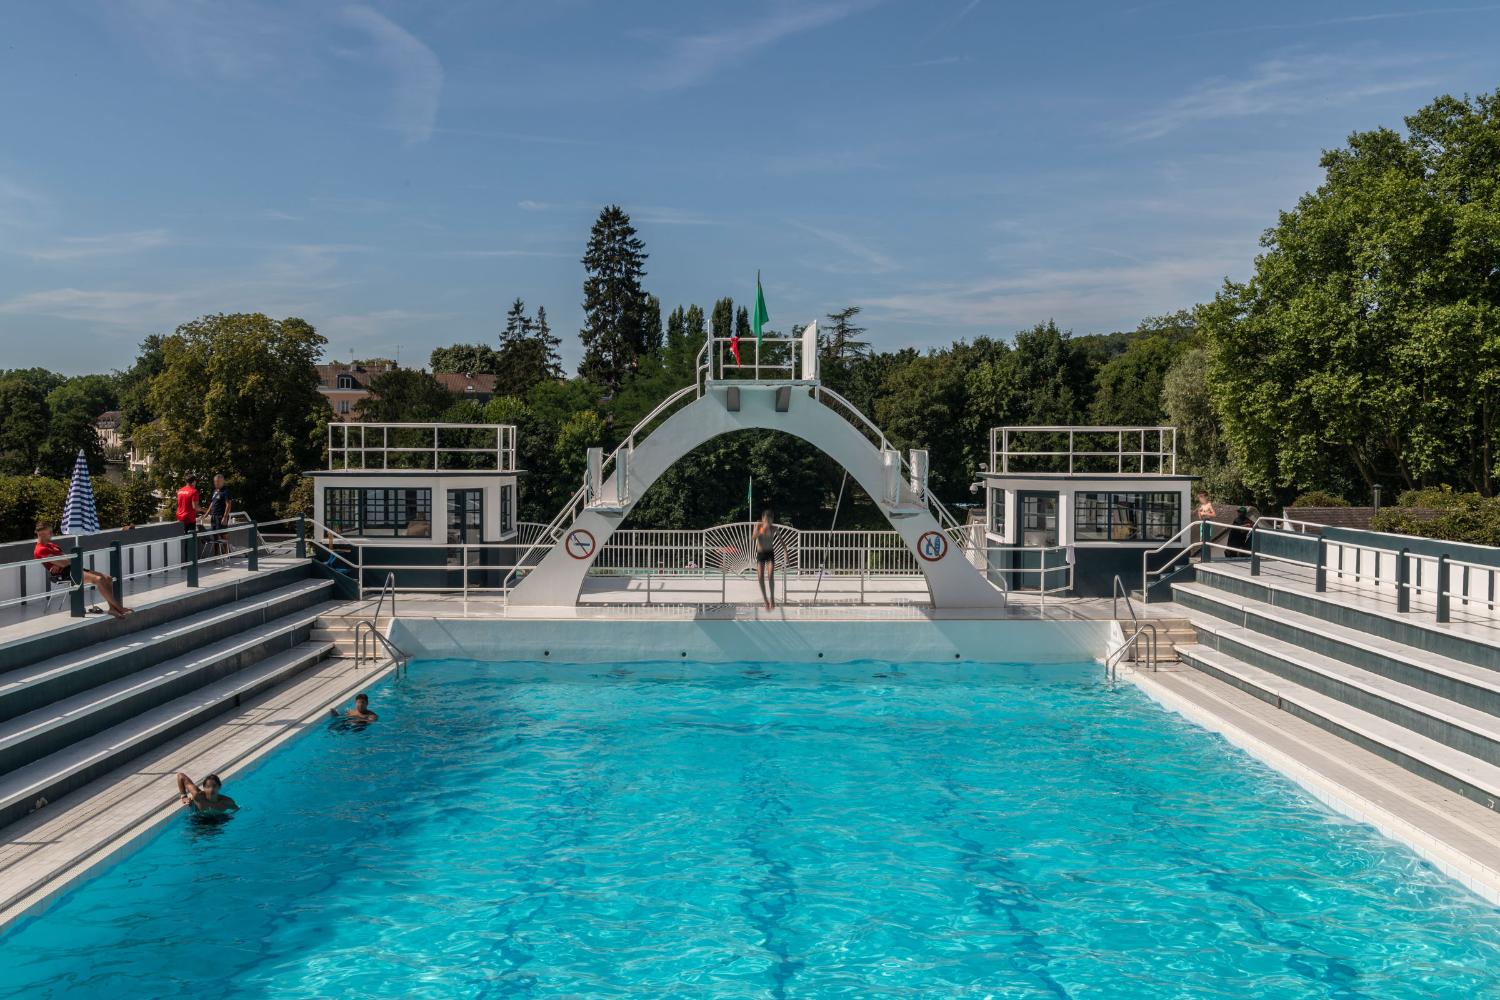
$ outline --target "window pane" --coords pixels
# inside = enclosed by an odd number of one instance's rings
[[[1005,530],[1005,514],[1006,490],[992,488],[988,490],[990,515],[988,530],[993,533],[1003,535]]]
[[[1079,492],[1074,494],[1075,519],[1074,534],[1074,541],[1100,541],[1110,538],[1109,520],[1110,506],[1108,494]]]

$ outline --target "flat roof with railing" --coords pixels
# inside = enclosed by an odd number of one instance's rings
[[[1002,426],[991,429],[989,475],[1088,476],[1176,476],[1176,428],[1169,426]]]
[[[327,472],[390,471],[517,472],[515,425],[451,423],[361,422],[335,422],[329,424]]]

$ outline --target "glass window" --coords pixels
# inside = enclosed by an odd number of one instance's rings
[[[324,503],[324,521],[327,526],[340,534],[351,535],[359,533],[359,490],[348,488],[325,488]]]
[[[327,487],[325,491],[324,514],[327,525],[341,534],[367,536],[431,537],[431,490],[413,488],[391,489],[363,489]]]
[[[1058,545],[1058,493],[1021,493],[1020,498],[1021,544],[1030,547],[1048,547]]]
[[[500,530],[502,534],[508,534],[515,530],[514,497],[514,486],[507,485],[500,488]]]
[[[338,377],[338,389],[353,389],[355,386],[353,376],[346,374],[340,374]]]
[[[1005,515],[1006,491],[1002,489],[990,488],[988,492],[989,507],[988,532],[1003,536],[1005,529]]]
[[[1174,535],[1180,528],[1180,494],[1172,492],[1127,493],[1078,492],[1074,494],[1074,541],[1163,541]]]

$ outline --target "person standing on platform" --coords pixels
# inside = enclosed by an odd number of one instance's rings
[[[184,484],[176,493],[176,520],[181,525],[184,535],[195,535],[198,528],[198,520],[201,515],[199,493],[196,487],[196,475],[188,474],[184,480]],[[189,544],[196,544],[195,540],[191,543],[185,541],[182,552],[182,561],[187,562],[190,558]]]
[[[758,582],[766,610],[774,610],[775,566],[774,531],[770,509],[765,509],[753,533],[755,546]]]

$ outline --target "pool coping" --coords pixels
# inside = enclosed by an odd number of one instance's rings
[[[198,774],[206,765],[227,779],[253,766],[270,753],[327,717],[330,708],[389,675],[396,667],[391,660],[370,669],[357,669],[353,658],[331,658],[275,688],[94,780],[48,809],[30,815],[0,831],[0,934],[18,921],[41,914],[69,889],[132,853],[182,810],[169,776],[183,769]]]
[[[1273,706],[1190,669],[1173,665],[1155,673],[1134,670],[1121,674],[1160,706],[1221,737],[1293,782],[1345,818],[1374,827],[1492,905],[1500,907],[1500,813],[1469,800]]]

